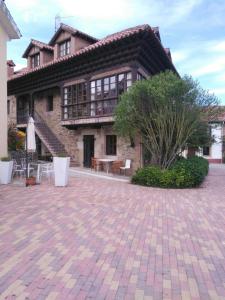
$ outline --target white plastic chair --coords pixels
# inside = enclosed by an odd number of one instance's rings
[[[40,176],[40,180],[41,179],[43,175],[50,181],[53,174],[54,174],[53,163],[48,163],[44,164],[41,164]]]
[[[22,158],[21,160],[21,164],[22,168],[24,171],[25,174],[26,172],[26,158]],[[33,171],[35,170],[33,169],[35,168],[31,167],[31,163],[28,163],[28,178],[30,176],[30,172]]]
[[[15,159],[13,159],[13,167],[12,178],[17,174],[20,176],[18,177],[22,177],[22,175],[25,175],[25,171],[20,164],[19,165]]]
[[[123,170],[124,171],[124,175],[126,175],[126,170],[127,170],[131,168],[131,160],[127,159],[125,162],[125,166],[124,167],[120,167],[120,171]]]

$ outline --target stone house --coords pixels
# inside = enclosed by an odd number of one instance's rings
[[[197,155],[203,156],[205,158],[210,162],[208,163],[224,163],[225,161],[225,114],[221,112],[221,114],[217,119],[216,121],[212,122],[209,123],[211,136],[213,137],[213,143],[209,146],[201,148],[198,152]]]
[[[16,39],[20,38],[21,34],[10,13],[4,1],[0,0],[0,68],[1,72],[0,81],[0,108],[1,106],[0,113],[0,157],[7,156],[7,69],[6,65],[7,51],[7,43],[9,40]]]
[[[39,141],[39,151],[43,154],[47,151],[53,156],[60,152],[66,152],[72,159],[74,165],[90,167],[91,163],[91,157],[110,158],[118,160],[132,159],[132,171],[142,166],[143,152],[141,140],[137,137],[133,144],[119,137],[113,132],[114,110],[121,94],[127,90],[136,80],[141,80],[165,70],[176,70],[172,62],[169,49],[165,49],[162,45],[158,28],[152,28],[148,25],[143,25],[127,29],[107,36],[99,40],[89,35],[64,24],[59,27],[48,44],[32,39],[23,55],[27,60],[27,67],[17,72],[11,72],[9,64],[8,93],[9,119],[15,121],[18,128],[25,130],[28,116],[33,114],[35,121],[37,134]]]

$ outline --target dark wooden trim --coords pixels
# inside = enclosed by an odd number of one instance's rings
[[[137,64],[133,64],[131,67],[132,79],[132,83],[134,83],[137,79],[137,71],[138,69]]]
[[[110,47],[106,47],[101,52],[99,51],[95,53],[87,53],[78,59],[75,57],[65,61],[51,65],[47,68],[41,69],[35,72],[17,78],[8,82],[8,93],[9,95],[21,93],[32,90],[61,81],[91,73],[101,70],[128,62],[133,60],[137,53],[136,52],[137,41],[129,41],[125,46],[124,43],[120,43],[115,49]]]
[[[154,33],[148,31],[116,42],[96,49],[90,52],[84,53],[76,58],[76,56],[64,61],[50,65],[47,67],[14,79],[8,82],[8,95],[27,93],[31,91],[43,90],[50,86],[58,85],[60,82],[64,82],[70,79],[78,78],[82,78],[85,76],[102,72],[111,68],[112,70],[115,66],[128,65],[135,61],[140,63],[152,75],[164,70],[169,69],[176,71],[172,63],[165,52],[159,40],[155,37]],[[136,75],[133,72],[134,80]]]

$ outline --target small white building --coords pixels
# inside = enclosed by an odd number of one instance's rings
[[[9,11],[4,1],[0,0],[0,74],[1,72],[0,81],[0,138],[0,157],[7,156],[7,62],[6,64],[7,58],[7,41],[20,38],[21,36],[20,32]]]
[[[202,148],[199,154],[205,158],[211,163],[223,163],[224,153],[225,155],[223,146],[224,142],[223,143],[224,137],[224,121],[220,120],[222,121],[220,121],[213,123],[210,124],[211,130],[211,136],[213,137],[214,141],[211,146],[207,147]]]

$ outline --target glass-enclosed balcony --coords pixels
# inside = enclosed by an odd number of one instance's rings
[[[90,119],[86,122],[91,122],[90,118],[99,118],[113,115],[116,106],[118,102],[119,96],[124,92],[128,90],[132,83],[132,76],[131,72],[123,73],[101,78],[87,82],[83,82],[70,86],[64,87],[63,92],[62,115],[62,121],[81,119]]]

